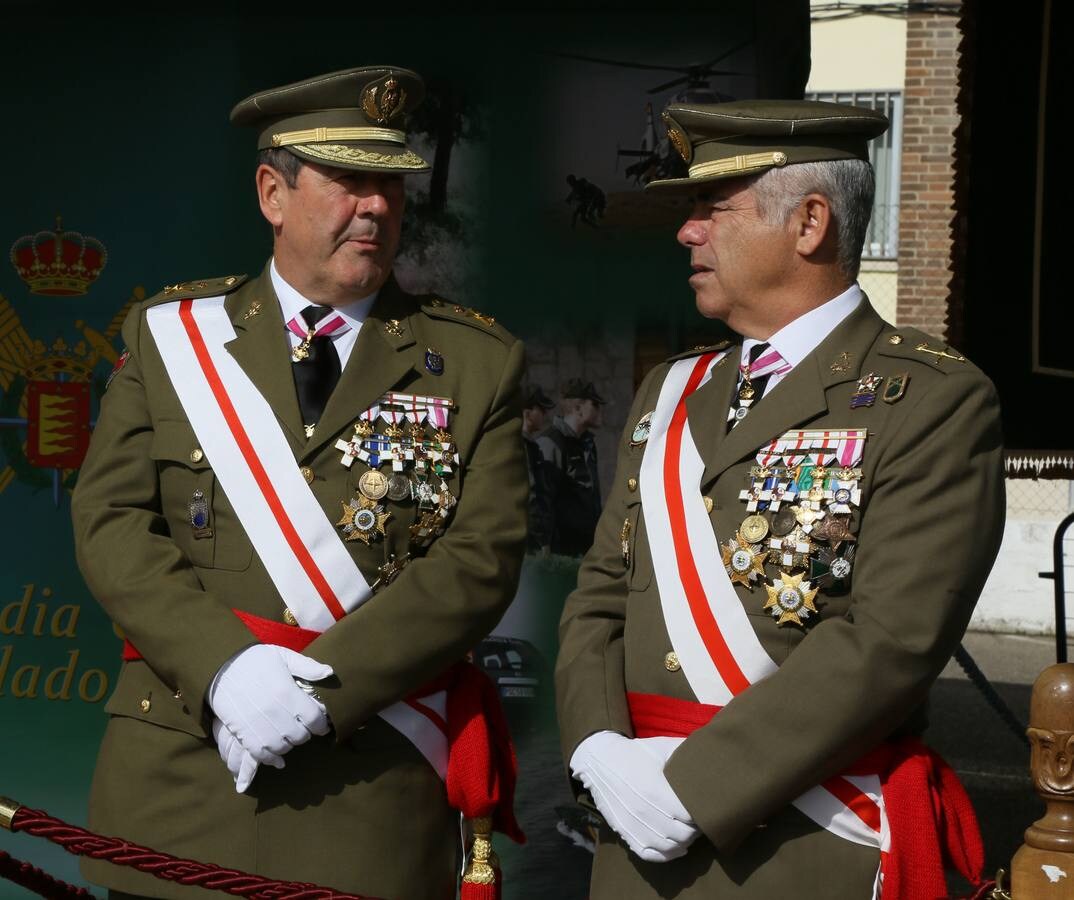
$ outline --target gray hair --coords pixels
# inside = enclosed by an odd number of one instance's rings
[[[284,148],[271,147],[259,151],[257,159],[258,165],[264,164],[274,169],[282,175],[287,186],[292,189],[296,187],[298,175],[304,163],[302,159]]]
[[[783,168],[773,168],[758,176],[751,185],[761,217],[767,222],[786,223],[792,213],[809,193],[819,193],[829,200],[836,229],[837,249],[837,263],[841,271],[852,279],[857,277],[874,197],[875,181],[872,166],[864,160],[845,159],[794,164]]]

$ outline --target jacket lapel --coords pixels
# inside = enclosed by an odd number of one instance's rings
[[[383,394],[397,385],[400,380],[413,370],[413,354],[404,351],[415,343],[410,317],[417,308],[415,301],[401,290],[392,276],[385,284],[361,329],[339,381],[328,401],[313,436],[303,448],[302,458],[307,459],[328,441],[333,440],[350,425]]]
[[[687,414],[691,435],[702,459],[707,461],[714,458],[721,443],[725,440],[726,418],[737,379],[737,370],[742,346],[735,344],[729,348],[728,352],[716,365],[708,382],[689,396],[686,401]]]
[[[237,336],[225,345],[227,349],[269,404],[288,433],[288,439],[296,453],[306,442],[290,362],[289,345],[278,301],[266,266],[261,275],[226,298],[225,304]]]
[[[864,295],[860,305],[845,319],[750,412],[743,421],[714,445],[712,455],[701,454],[706,463],[701,487],[704,491],[714,480],[731,466],[749,456],[785,431],[810,421],[828,410],[826,391],[837,384],[858,380],[864,355],[879,334],[883,324]],[[726,419],[726,405],[721,415]],[[730,391],[725,402],[730,404]]]

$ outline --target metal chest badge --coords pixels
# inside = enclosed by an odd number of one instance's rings
[[[209,524],[209,508],[202,489],[195,489],[188,503],[189,518],[194,538],[199,539],[213,537],[213,532]]]
[[[425,367],[431,374],[439,376],[443,374],[444,370],[444,358],[441,353],[430,346],[426,351],[424,359]]]
[[[870,407],[875,403],[877,392],[885,377],[872,373],[868,373],[860,378],[855,392],[852,396],[850,402],[850,409],[856,409],[862,407]]]
[[[634,427],[631,439],[631,446],[639,446],[645,443],[648,439],[650,433],[652,417],[655,411],[650,411],[641,417]]]

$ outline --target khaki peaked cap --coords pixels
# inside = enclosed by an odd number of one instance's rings
[[[873,109],[816,101],[780,100],[750,100],[708,104],[671,104],[661,115],[671,143],[688,165],[688,177],[656,180],[649,183],[647,189],[682,189],[721,179],[761,173],[771,168],[798,163],[843,159],[868,160],[868,141],[884,132],[889,124],[887,117]]]
[[[256,93],[238,103],[230,113],[231,124],[259,128],[257,149],[284,148],[306,161],[347,169],[369,171],[412,172],[428,171],[429,164],[408,147],[405,127],[406,115],[419,106],[426,92],[420,76],[408,69],[386,66],[368,66],[338,71]]]

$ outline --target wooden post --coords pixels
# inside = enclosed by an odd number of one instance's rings
[[[1013,857],[1011,879],[1012,900],[1074,900],[1074,663],[1052,665],[1043,671],[1033,686],[1028,734],[1031,744],[1031,774],[1035,789],[1046,803],[1046,814],[1026,830],[1024,844]]]

